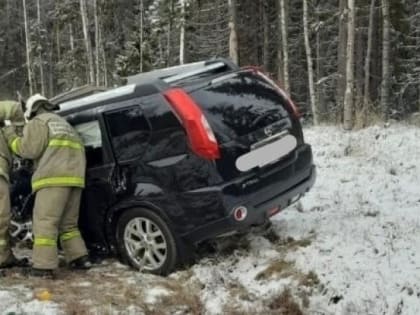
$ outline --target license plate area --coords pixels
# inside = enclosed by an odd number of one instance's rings
[[[287,133],[282,133],[269,138],[251,146],[251,151],[241,156],[236,160],[235,165],[238,170],[242,172],[248,171],[256,167],[263,167],[273,163],[288,155],[291,152],[297,147],[297,141],[295,137]]]

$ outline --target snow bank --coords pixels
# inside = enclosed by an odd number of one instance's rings
[[[321,295],[313,299],[310,313],[320,312],[329,314],[420,314],[420,133],[420,129],[412,127],[396,126],[387,129],[375,127],[355,132],[347,133],[333,127],[329,128],[323,127],[306,130],[306,138],[313,146],[319,174],[315,188],[301,202],[302,214],[291,209],[276,217],[279,233],[301,237],[311,230],[316,232],[316,238],[310,246],[290,255],[303,270],[314,270],[318,275],[325,288]]]

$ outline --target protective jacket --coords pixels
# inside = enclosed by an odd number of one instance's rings
[[[56,114],[48,112],[36,115],[24,128],[22,137],[18,137],[14,131],[10,128],[5,130],[5,134],[12,152],[26,159],[30,159],[34,161],[35,171],[32,177],[32,188],[34,192],[46,187],[78,187],[83,188],[85,184],[85,176],[86,162],[84,148],[80,137],[71,125],[64,119]]]
[[[3,134],[4,133],[0,131],[0,176],[4,177],[8,182],[9,180],[9,172],[12,161],[12,159],[6,139]]]
[[[6,100],[8,101],[0,101],[0,121],[3,122],[6,120],[10,120],[11,121],[16,125],[23,125],[24,123],[24,118],[22,109],[21,105],[17,102],[16,101],[12,101]]]
[[[0,101],[0,122],[3,122],[7,120],[12,121],[15,125],[22,126],[24,123],[24,119],[21,105],[18,102],[10,100],[6,100],[4,101]],[[12,159],[10,151],[4,134],[0,130],[0,176],[4,177],[9,182],[9,172],[11,167]]]

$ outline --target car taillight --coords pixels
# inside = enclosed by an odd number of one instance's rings
[[[287,94],[280,86],[280,84],[273,79],[267,74],[265,74],[261,68],[254,66],[249,66],[241,68],[246,71],[251,71],[260,76],[273,85],[277,90],[285,99],[293,116],[297,119],[298,119],[302,116],[301,115],[297,106],[296,105]]]
[[[192,151],[199,156],[210,160],[214,160],[220,158],[220,153],[218,143],[209,123],[200,108],[190,96],[181,88],[173,88],[164,92],[164,96],[167,100],[179,118],[186,131],[187,135]]]

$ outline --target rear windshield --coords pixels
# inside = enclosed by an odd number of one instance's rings
[[[220,142],[227,142],[239,137],[249,134],[268,125],[280,120],[289,115],[285,108],[286,100],[277,92],[276,88],[262,78],[252,73],[244,72],[236,75],[225,80],[221,80],[206,87],[192,92],[191,95],[202,109],[212,128]]]

